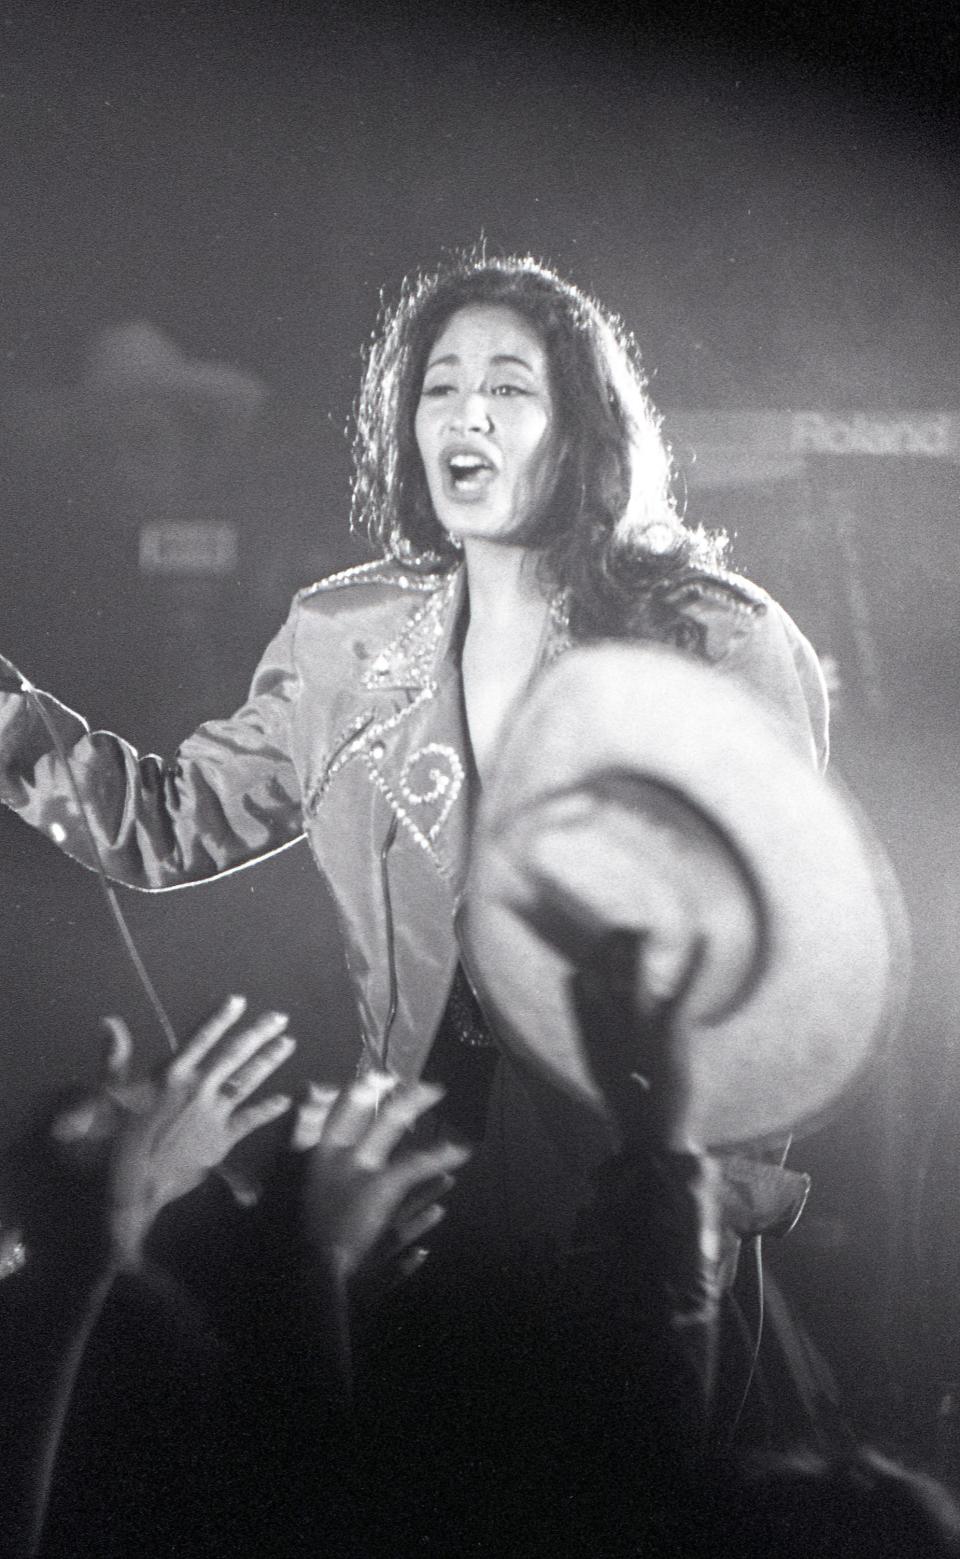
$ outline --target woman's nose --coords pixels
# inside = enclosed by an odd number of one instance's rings
[[[468,391],[458,398],[452,409],[451,424],[465,432],[477,431],[488,434],[493,426],[486,395],[481,391]]]

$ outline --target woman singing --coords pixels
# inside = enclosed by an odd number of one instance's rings
[[[494,769],[511,708],[549,662],[573,644],[610,637],[659,641],[747,684],[813,764],[826,759],[826,702],[817,657],[787,615],[762,590],[723,570],[720,545],[680,521],[670,490],[670,465],[631,338],[590,298],[533,260],[468,256],[408,285],[369,352],[355,431],[354,525],[375,543],[381,557],[300,591],[235,716],[202,725],[168,763],[145,755],[25,685],[15,667],[0,658],[0,799],[84,864],[95,865],[90,835],[109,876],[143,890],[175,888],[245,866],[305,835],[335,899],[362,1031],[363,1065],[409,1082],[424,1076],[446,1089],[438,1128],[477,1143],[431,1257],[385,1321],[358,1344],[358,1401],[371,1381],[377,1435],[414,1482],[427,1457],[454,1504],[463,1496],[460,1453],[498,1477],[539,1470],[527,1426],[545,1417],[513,1410],[527,1359],[541,1355],[542,1315],[594,1167],[610,1147],[582,1111],[500,1051],[461,969],[455,919],[468,868],[473,806]],[[737,1236],[790,1220],[800,1178],[766,1173],[752,1195],[741,1165],[735,1194],[722,1204],[729,1261],[736,1260]],[[491,1366],[501,1369],[505,1391],[491,1391]],[[484,1434],[477,1423],[480,1394],[489,1405]],[[41,716],[41,699],[70,769]],[[553,1454],[543,1441],[541,1474]]]
[[[471,807],[493,763],[509,707],[543,666],[573,641],[622,636],[665,641],[742,678],[770,704],[812,760],[825,754],[825,697],[814,652],[783,611],[758,589],[722,571],[715,542],[681,524],[671,497],[669,461],[631,343],[616,324],[578,290],[531,260],[467,260],[408,286],[370,353],[357,418],[353,522],[376,542],[382,557],[299,592],[287,621],[262,658],[245,705],[230,718],[201,726],[169,763],[143,756],[42,694],[70,758],[103,863],[115,880],[148,891],[197,882],[256,860],[306,834],[337,903],[367,1056],[405,1078],[420,1073],[447,1007],[459,959],[452,921],[467,861]],[[18,674],[0,660],[0,798],[86,865],[94,864],[66,771]]]
[[[490,1292],[509,1293],[507,1270],[536,1301],[582,1197],[587,1122],[569,1122],[573,1107],[500,1053],[460,968],[455,916],[467,869],[472,810],[496,760],[511,708],[547,664],[571,644],[612,636],[659,641],[748,684],[812,763],[826,760],[826,699],[814,651],[782,609],[759,589],[724,570],[716,541],[683,525],[671,495],[669,462],[633,344],[618,323],[575,287],[532,260],[467,257],[406,286],[369,353],[357,418],[352,522],[378,546],[380,558],[302,590],[255,673],[248,700],[232,717],[203,725],[167,764],[84,722],[49,696],[39,695],[62,740],[105,870],[126,885],[152,891],[197,882],[255,861],[305,835],[336,901],[360,1022],[365,1065],[411,1081],[425,1072],[446,1087],[445,1126],[482,1145],[454,1196],[444,1238],[454,1259],[427,1264],[438,1293],[444,1270],[496,1333],[507,1307],[489,1306]],[[94,860],[71,780],[37,708],[37,695],[0,659],[0,799],[89,867]],[[732,1230],[734,1235],[775,1223],[785,1209],[758,1204]]]

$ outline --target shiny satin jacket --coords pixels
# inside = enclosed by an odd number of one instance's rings
[[[88,867],[94,860],[68,775],[36,706],[41,698],[67,752],[107,874],[130,887],[156,891],[198,882],[253,862],[305,835],[335,898],[368,1058],[410,1079],[419,1073],[432,1044],[459,957],[454,922],[467,864],[471,791],[459,656],[465,603],[464,569],[427,575],[379,561],[334,576],[297,594],[288,619],[259,662],[247,702],[231,718],[202,725],[169,763],[139,754],[112,733],[90,732],[82,719],[46,694],[27,693],[14,667],[0,658],[0,799]],[[826,760],[826,702],[817,657],[784,611],[755,587],[737,579],[734,587],[694,574],[677,585],[679,614],[700,654],[722,674],[738,676],[766,702],[813,763]],[[541,659],[546,664],[571,643],[561,599],[553,601]]]

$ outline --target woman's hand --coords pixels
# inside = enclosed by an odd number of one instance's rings
[[[198,1186],[244,1137],[283,1114],[293,1102],[287,1094],[274,1094],[252,1105],[247,1100],[293,1052],[295,1041],[286,1032],[287,1017],[278,1013],[267,1013],[227,1040],[226,1036],[245,1011],[245,999],[235,996],[228,999],[160,1075],[132,1085],[127,1079],[132,1048],[127,1028],[119,1019],[108,1019],[112,1040],[105,1084],[100,1093],[65,1112],[54,1123],[53,1136],[75,1165],[105,1168],[107,1187],[106,1217],[113,1255],[122,1265],[137,1266],[146,1236],[162,1209]]]
[[[292,1145],[310,1151],[305,1210],[308,1236],[343,1282],[352,1280],[364,1266],[390,1267],[404,1275],[418,1268],[427,1254],[417,1243],[445,1216],[440,1200],[452,1188],[455,1172],[468,1161],[470,1150],[445,1140],[423,1149],[399,1149],[402,1137],[443,1096],[440,1087],[420,1082],[406,1087],[387,1074],[370,1072],[337,1094],[315,1087],[298,1120]]]

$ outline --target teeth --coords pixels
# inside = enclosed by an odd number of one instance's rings
[[[464,473],[470,473],[486,468],[486,463],[480,457],[465,455],[454,455],[450,457],[449,464],[452,470]]]

